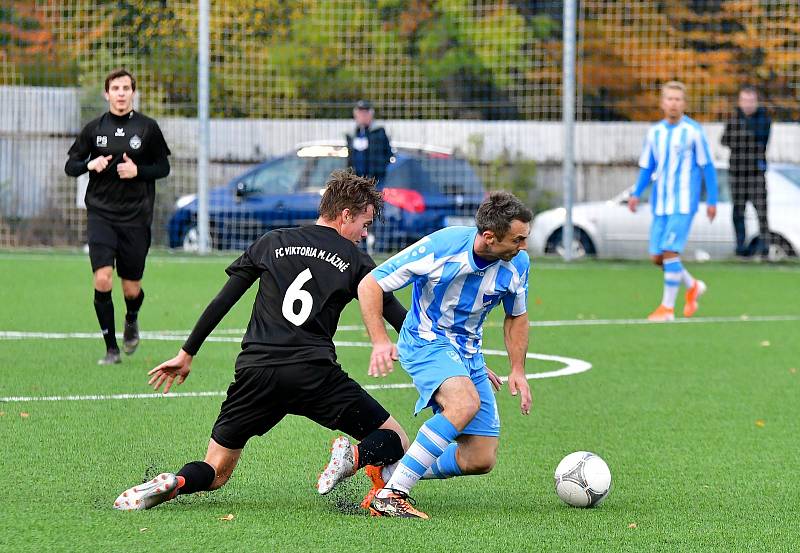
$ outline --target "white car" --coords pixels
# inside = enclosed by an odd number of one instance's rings
[[[603,258],[624,258],[639,259],[648,257],[649,232],[652,216],[648,199],[651,185],[643,195],[636,213],[630,212],[627,205],[633,186],[610,200],[575,204],[573,208],[573,226],[572,257],[596,256]],[[796,256],[800,250],[800,165],[770,164],[766,176],[768,192],[768,219],[771,237],[769,258],[773,261]],[[735,236],[732,221],[732,210],[727,169],[718,169],[719,197],[716,217],[712,223],[707,219],[705,202],[701,202],[694,219],[684,254],[686,258],[701,260],[730,258],[735,254]],[[531,252],[535,254],[558,254],[563,256],[562,231],[567,212],[563,207],[541,212],[535,217],[529,242]],[[755,251],[758,234],[758,220],[752,207],[748,202],[745,217],[747,243],[751,252]]]

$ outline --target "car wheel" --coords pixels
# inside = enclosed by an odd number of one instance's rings
[[[196,225],[189,227],[184,235],[182,243],[182,251],[189,252],[195,253],[199,251],[199,231]],[[208,243],[210,248],[213,249],[213,244],[210,231],[208,237]]]
[[[573,230],[573,238],[571,248],[571,259],[579,259],[596,254],[596,250],[592,241],[586,233],[581,229],[576,226]],[[548,239],[545,249],[545,253],[550,254],[556,254],[563,258],[565,255],[565,251],[562,238],[563,232],[563,228],[558,228]]]
[[[769,261],[781,261],[787,258],[797,256],[790,244],[781,236],[774,233],[770,233],[770,244],[768,256]]]

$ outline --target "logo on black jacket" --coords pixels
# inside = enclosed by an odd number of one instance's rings
[[[135,150],[140,148],[142,144],[142,142],[138,135],[135,135],[130,139],[129,143],[130,147]]]

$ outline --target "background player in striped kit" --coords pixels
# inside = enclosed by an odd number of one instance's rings
[[[635,213],[641,195],[652,182],[653,188],[650,201],[653,215],[650,239],[649,252],[654,263],[663,267],[664,287],[661,304],[647,318],[653,321],[674,321],[674,305],[681,282],[687,289],[683,314],[690,318],[698,309],[698,299],[706,291],[706,283],[695,278],[683,267],[680,256],[689,234],[692,221],[698,208],[703,178],[707,192],[707,215],[712,222],[716,214],[717,192],[717,180],[706,137],[700,125],[684,114],[686,103],[686,89],[682,82],[670,81],[662,86],[661,105],[665,118],[649,129],[639,164],[641,169],[635,190],[628,202],[629,209]]]
[[[359,298],[363,317],[373,344],[369,373],[375,377],[390,370],[398,353],[402,366],[410,375],[419,393],[415,414],[430,406],[435,414],[421,428],[415,440],[394,470],[390,467],[382,474],[369,474],[375,486],[369,506],[374,515],[427,518],[426,514],[414,508],[407,494],[419,478],[441,478],[490,472],[495,465],[500,427],[499,415],[492,388],[499,389],[501,381],[486,367],[481,350],[483,321],[490,310],[502,303],[505,312],[504,335],[511,366],[509,388],[513,395],[519,394],[522,414],[530,413],[531,395],[524,368],[528,342],[527,285],[530,261],[526,250],[532,212],[510,193],[496,192],[481,204],[476,215],[476,227],[450,227],[429,235],[374,269],[359,285]],[[411,307],[402,327],[396,348],[390,341],[382,322],[382,294],[413,284]]]

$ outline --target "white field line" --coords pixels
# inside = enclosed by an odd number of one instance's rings
[[[0,397],[0,402],[61,401],[88,401],[188,397],[225,397],[225,391],[211,391],[209,392],[177,392],[164,395],[158,393],[136,394],[54,396],[16,396]],[[591,369],[592,364],[580,359],[533,353],[528,353],[526,358],[563,363],[565,367],[554,371],[526,374],[527,379],[539,379],[566,376],[582,373]],[[587,319],[585,320],[535,321],[530,322],[530,327],[592,326],[662,324],[640,319]],[[781,316],[751,316],[743,315],[738,317],[703,317],[688,319],[678,319],[673,323],[732,323],[800,321],[800,316],[791,315]],[[68,333],[0,331],[0,340],[49,339],[98,339],[99,333],[82,332]],[[142,338],[159,341],[184,341],[189,332],[171,330],[142,332]],[[244,329],[223,329],[214,334],[236,334],[236,336],[209,336],[207,342],[240,343]],[[368,384],[363,387],[368,390],[400,389],[413,388],[412,383],[398,383],[396,384]],[[363,341],[338,341],[334,342],[337,347],[356,347],[369,348],[371,343]],[[342,325],[338,330],[347,331],[356,331],[364,329],[361,325]],[[495,356],[505,356],[507,352],[500,350],[483,350],[484,355]]]
[[[68,401],[93,401],[116,400],[171,398],[204,397],[222,397],[226,396],[226,391],[208,391],[204,392],[176,392],[167,394],[155,393],[147,393],[96,395],[35,396],[16,396],[0,397],[0,403],[47,401],[57,402]],[[593,365],[583,360],[551,355],[532,353],[527,353],[526,358],[554,362],[564,363],[564,368],[552,371],[526,374],[527,379],[542,379],[574,375],[590,370]],[[379,390],[408,389],[414,387],[412,383],[394,383],[390,384],[367,384],[362,387],[367,390]],[[371,347],[370,342],[337,342],[336,345],[340,347]],[[502,350],[483,350],[484,355],[493,356],[505,356],[506,352]],[[507,377],[500,377],[502,381],[507,382]]]
[[[677,319],[669,323],[654,322],[643,319],[587,319],[531,321],[529,327],[609,326],[618,325],[628,326],[643,325],[686,324],[752,323],[757,322],[791,322],[800,321],[800,315],[777,315],[757,316],[742,315],[731,317],[701,317]],[[96,339],[100,337],[100,332],[71,332],[67,333],[16,331],[0,331],[0,340],[47,339]],[[191,330],[165,330],[161,331],[141,331],[141,337],[152,340],[169,341],[184,341],[189,334]],[[246,329],[218,329],[205,341],[214,342],[239,342]],[[360,325],[342,325],[337,327],[337,331],[364,331],[364,327]],[[487,323],[483,326],[493,327],[502,325],[496,323]],[[336,342],[337,345],[347,345],[347,342]],[[233,338],[224,337],[232,334]],[[358,342],[358,348],[363,342]]]

